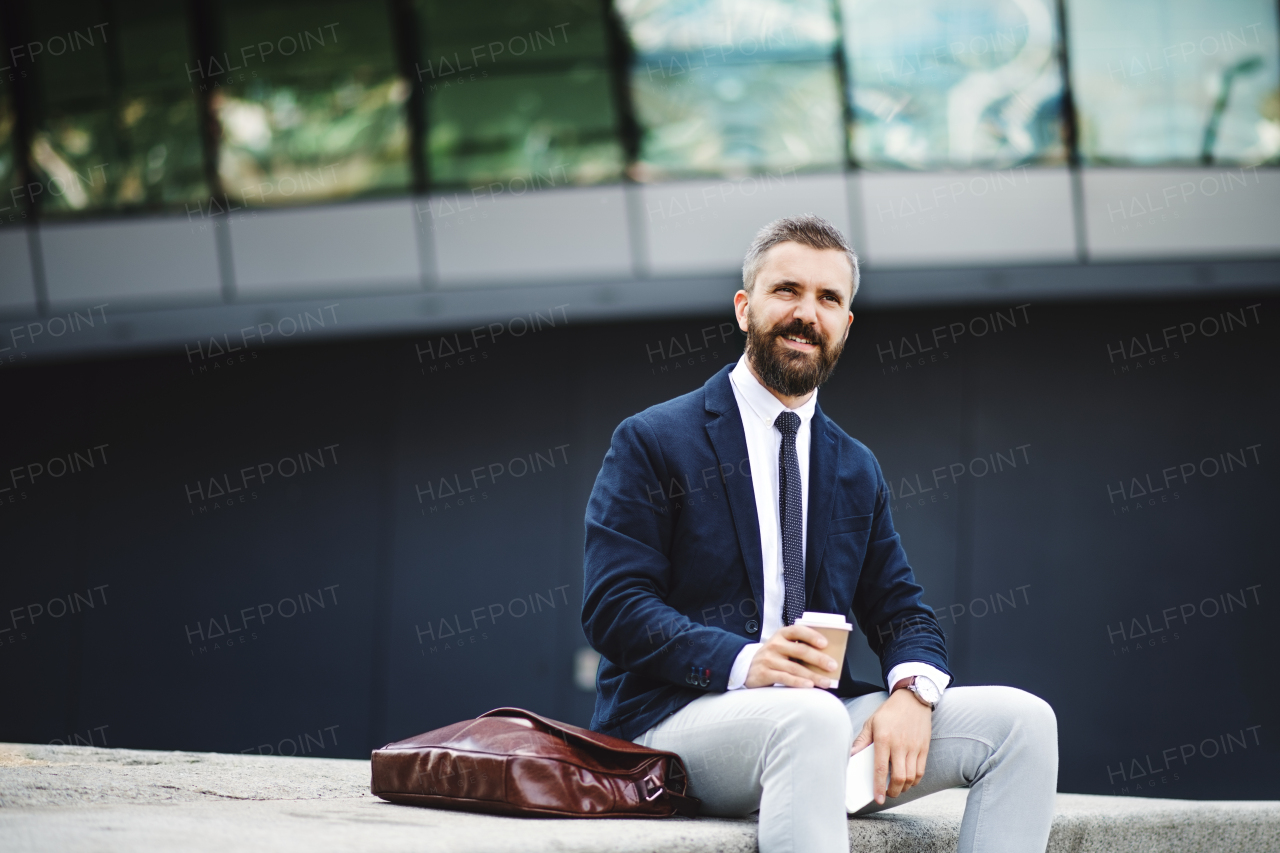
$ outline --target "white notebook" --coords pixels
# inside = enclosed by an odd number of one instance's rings
[[[846,781],[846,811],[851,814],[859,810],[874,800],[874,744],[870,744],[849,758]]]

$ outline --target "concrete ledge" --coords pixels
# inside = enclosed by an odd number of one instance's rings
[[[756,851],[754,819],[574,820],[508,818],[391,805],[368,794],[369,770],[367,761],[0,744],[0,848],[11,853],[30,851],[157,851],[294,850],[318,853],[329,851],[452,851],[510,853],[539,850],[634,853],[749,852]],[[1060,794],[1049,850],[1053,853],[1098,853],[1175,850],[1185,853],[1241,853],[1280,849],[1280,802],[1200,802]],[[931,853],[955,850],[966,790],[940,793],[880,815],[850,821],[850,850]]]

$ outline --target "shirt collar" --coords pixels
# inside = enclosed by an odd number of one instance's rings
[[[730,374],[730,379],[746,404],[749,411],[742,412],[744,417],[750,415],[759,418],[770,428],[774,428],[774,423],[779,414],[787,407],[766,387],[756,378],[747,365],[747,355],[744,353]],[[812,418],[816,407],[818,393],[816,391],[801,407],[792,410],[801,418],[801,428],[807,426]]]

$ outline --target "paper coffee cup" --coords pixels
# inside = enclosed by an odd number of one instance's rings
[[[853,627],[842,614],[836,614],[806,611],[793,624],[809,627],[817,631],[827,639],[829,645],[820,651],[832,657],[837,662],[837,670],[829,671],[802,661],[803,666],[818,675],[838,682],[843,664],[848,638]],[[821,687],[824,682],[817,682]]]

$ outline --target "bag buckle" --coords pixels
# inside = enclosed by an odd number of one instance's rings
[[[651,773],[642,780],[640,784],[641,792],[646,801],[652,802],[665,791],[660,781],[655,775]]]

